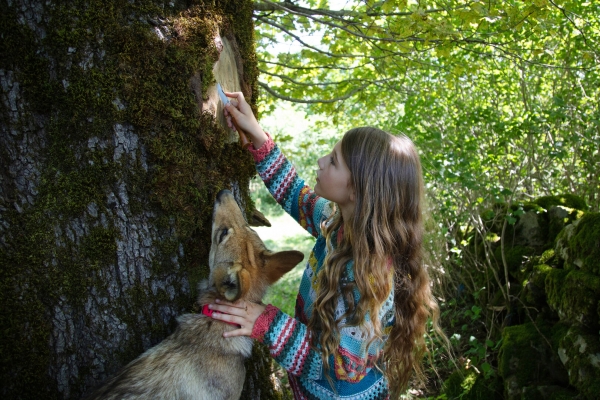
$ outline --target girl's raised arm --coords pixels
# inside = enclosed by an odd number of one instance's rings
[[[331,214],[331,203],[313,192],[297,174],[295,169],[268,135],[267,140],[262,147],[257,150],[251,146],[249,150],[254,157],[257,171],[271,194],[287,213],[293,217],[297,222],[313,236],[318,237],[321,232],[320,223]]]
[[[256,167],[267,188],[275,199],[283,208],[289,214],[304,228],[312,235],[316,237],[320,234],[320,223],[331,214],[331,210],[329,201],[315,194],[297,174],[295,168],[285,157],[278,147],[261,127],[252,112],[251,108],[241,92],[230,93],[225,91],[226,95],[232,99],[230,104],[225,106],[225,113],[230,128],[234,129],[239,128],[249,137],[253,145],[249,147],[256,163]]]

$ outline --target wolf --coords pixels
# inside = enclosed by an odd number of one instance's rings
[[[223,400],[238,399],[242,392],[245,376],[244,360],[252,354],[253,339],[245,336],[224,338],[222,333],[238,328],[227,323],[210,318],[203,314],[185,314],[178,317],[179,324],[174,333],[127,365],[115,376],[94,392],[86,399],[198,399]],[[226,189],[218,193],[215,201],[212,222],[211,246],[209,256],[209,277],[199,285],[198,307],[205,306],[218,298],[233,302],[242,299],[248,302],[260,302],[268,287],[303,260],[303,253],[293,250],[277,252],[269,251],[257,234],[249,227],[232,193]]]

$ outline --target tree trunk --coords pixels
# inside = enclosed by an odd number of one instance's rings
[[[60,1],[0,1],[0,81],[1,87],[0,144],[0,324],[1,398],[78,398],[174,330],[177,315],[192,310],[198,280],[206,277],[213,197],[221,189],[235,187],[241,202],[250,206],[247,184],[255,172],[250,158],[215,119],[216,110],[201,110],[214,83],[213,68],[221,53],[215,37],[227,37],[236,50],[241,88],[250,100],[256,81],[251,0],[195,1]],[[269,361],[261,354],[254,365],[268,369]],[[257,398],[257,392],[246,391],[246,397]],[[259,387],[265,383],[251,382],[251,387]]]

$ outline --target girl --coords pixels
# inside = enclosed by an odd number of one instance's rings
[[[281,206],[317,239],[301,281],[293,319],[272,305],[220,302],[210,306],[215,311],[213,318],[238,324],[240,328],[230,332],[226,336],[249,336],[266,344],[275,360],[288,371],[290,385],[297,399],[379,399],[396,398],[406,389],[413,370],[421,377],[420,360],[425,350],[424,337],[427,317],[432,316],[437,321],[438,308],[431,292],[429,276],[421,261],[423,184],[419,158],[413,143],[405,136],[395,137],[376,128],[356,128],[347,132],[330,153],[318,160],[317,183],[313,191],[306,185],[269,136],[261,129],[242,93],[225,93],[233,100],[225,109],[226,118],[249,136],[253,144],[249,149],[255,160],[258,172],[271,193]]]

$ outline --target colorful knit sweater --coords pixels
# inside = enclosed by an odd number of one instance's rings
[[[326,239],[321,233],[321,224],[331,216],[333,211],[329,201],[316,195],[298,176],[295,169],[270,138],[259,150],[250,147],[259,174],[276,201],[311,234],[317,238],[302,278],[296,302],[295,318],[291,317],[272,305],[268,305],[256,322],[251,336],[266,344],[275,360],[288,371],[289,381],[296,399],[389,399],[387,381],[375,364],[387,337],[368,344],[372,336],[372,324],[369,328],[370,319],[367,314],[365,327],[346,326],[344,318],[340,324],[340,345],[336,356],[329,359],[330,369],[325,371],[320,352],[310,347],[311,336],[319,333],[309,331],[307,325],[313,311],[313,303],[316,298],[317,276],[323,265],[327,250]],[[380,310],[379,315],[384,335],[388,334],[394,322],[393,291]],[[342,316],[348,307],[340,295],[336,311],[336,317]],[[346,265],[346,274],[343,279],[353,281],[353,261]],[[343,232],[332,232],[331,244],[336,245]],[[355,303],[360,299],[359,292],[354,290]],[[331,377],[334,388],[326,377]]]

